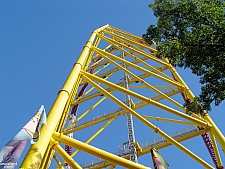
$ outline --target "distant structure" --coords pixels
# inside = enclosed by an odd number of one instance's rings
[[[72,70],[63,86],[59,91],[57,97],[48,114],[47,121],[47,127],[42,127],[40,138],[38,142],[31,146],[20,167],[23,168],[54,168],[51,166],[57,166],[56,168],[98,169],[103,168],[133,168],[137,169],[150,168],[154,168],[150,154],[151,149],[154,148],[159,151],[165,149],[169,146],[173,146],[188,156],[201,165],[206,168],[215,168],[222,169],[223,165],[220,156],[221,149],[225,150],[225,138],[207,113],[203,118],[198,112],[194,112],[187,114],[183,104],[192,104],[194,96],[188,87],[171,64],[167,58],[157,59],[157,51],[155,45],[149,46],[142,38],[109,25],[106,25],[93,31],[78,59],[74,64]],[[182,145],[182,141],[191,142],[192,147],[198,147],[193,143],[194,137],[202,137],[204,141],[198,146],[205,146],[213,161],[206,161]],[[147,158],[144,163],[139,158]],[[171,156],[178,156],[171,152]]]

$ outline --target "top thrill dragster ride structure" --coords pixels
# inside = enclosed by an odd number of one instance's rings
[[[150,46],[140,37],[108,25],[106,25],[93,31],[78,59],[73,66],[72,70],[63,86],[59,91],[57,97],[48,114],[47,121],[48,127],[41,129],[39,142],[31,146],[21,165],[21,168],[79,168],[77,169],[86,168],[90,169],[108,168],[113,169],[121,166],[125,168],[151,168],[152,165],[149,153],[153,147],[159,151],[174,146],[174,153],[162,154],[166,160],[170,165],[170,159],[180,155],[183,159],[179,158],[183,165],[192,165],[185,162],[193,159],[194,164],[208,168],[213,168],[222,169],[223,165],[219,154],[225,149],[225,139],[223,135],[216,125],[207,113],[202,117],[197,111],[187,114],[183,103],[191,104],[194,99],[194,95],[171,64],[167,58],[156,58],[157,52],[155,45]],[[207,160],[198,150],[205,147],[209,153]],[[180,143],[186,140],[185,146]],[[202,137],[203,141],[199,141],[198,137]],[[92,160],[94,155],[96,160]]]

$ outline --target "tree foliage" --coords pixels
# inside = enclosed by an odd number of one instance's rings
[[[211,102],[218,106],[225,98],[225,24],[225,10],[224,12],[225,2],[222,0],[155,0],[153,4],[149,4],[149,7],[154,11],[154,15],[157,17],[157,21],[156,25],[150,25],[147,30],[143,37],[150,45],[153,40],[157,45],[158,53],[158,57],[166,56],[174,66],[182,67],[191,69],[193,74],[200,76],[200,82],[202,85],[200,94],[197,98],[200,102],[205,110],[211,110]]]

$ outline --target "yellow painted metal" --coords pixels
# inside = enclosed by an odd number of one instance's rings
[[[198,131],[188,135],[184,135],[181,137],[176,138],[175,137],[176,141],[181,142],[186,140],[191,139],[195,137],[205,133],[208,132],[208,129],[204,129],[199,131]],[[154,146],[157,150],[159,150],[163,148],[165,148],[172,145],[170,142],[164,141],[162,143]],[[144,149],[141,149],[141,151],[138,151],[138,156],[142,156],[146,154],[149,154],[151,150],[151,147],[148,147]],[[105,162],[104,164],[98,165],[94,167],[91,168],[93,169],[99,169],[104,168],[111,165],[113,163],[111,162]],[[125,156],[124,158],[129,159],[129,156]]]
[[[89,109],[86,111],[75,120],[75,122],[69,125],[65,128],[64,128],[63,132],[64,134],[68,134],[72,132],[76,132],[83,129],[87,128],[104,121],[107,120],[111,119],[116,114],[114,113],[113,115],[109,115],[106,117],[101,119],[97,119],[93,122],[91,122],[80,127],[74,129],[68,130],[68,129],[73,126],[76,121],[81,119],[82,117],[86,115],[91,111],[98,105],[99,105],[99,103],[103,101],[106,97],[105,96],[96,103]],[[135,110],[143,107],[148,105],[148,103],[144,102],[141,104],[134,105],[133,109]],[[126,112],[123,110],[119,110],[121,111],[117,111],[116,115],[118,116],[121,115],[122,115]],[[167,95],[169,96],[179,93],[179,91],[174,91],[176,92],[173,92]],[[163,99],[162,96],[161,98],[158,98],[154,101],[159,101]],[[189,122],[187,122],[187,124],[193,124],[195,123]],[[201,120],[200,117],[199,119]],[[182,123],[185,124],[186,124],[186,123]]]
[[[51,110],[49,111],[47,120],[48,128],[47,130],[44,128],[41,129],[41,134],[40,139],[37,144],[32,145],[27,154],[24,160],[21,165],[21,168],[39,168],[40,165],[46,149],[50,141],[51,135],[60,119],[60,117],[68,98],[71,91],[75,82],[77,81],[79,73],[82,69],[82,66],[84,66],[86,62],[86,56],[89,52],[97,33],[109,26],[110,25],[106,25],[94,31],[91,36],[89,40],[83,50],[78,60],[75,64],[63,87],[62,88],[58,93],[58,95],[55,101],[52,106]]]
[[[156,59],[153,55],[149,54],[145,53],[147,52],[140,51],[136,49],[130,47],[122,43],[119,44],[119,46],[118,46],[118,42],[117,42],[114,40],[100,34],[97,35],[106,41],[112,44],[113,45],[117,46],[117,48],[118,48],[123,51],[124,50],[120,47],[124,47],[129,49],[134,52],[136,52],[141,55],[151,59],[163,65],[168,66],[170,65],[166,63],[157,58]],[[127,53],[126,51],[125,54]]]
[[[220,145],[224,151],[225,149],[225,138],[224,136],[216,125],[210,117],[209,114],[206,114],[203,118],[212,125],[212,129],[211,130],[213,134],[216,138],[220,144]]]
[[[144,124],[167,140],[169,142],[181,150],[185,153],[187,154],[202,165],[207,168],[211,168],[213,169],[213,167],[211,166],[203,160],[186,148],[174,139],[172,138],[157,127],[152,124],[140,115],[123,103],[115,97],[99,86],[86,76],[89,73],[84,73],[86,74],[82,76],[86,79],[84,80],[88,81],[91,84],[96,88],[106,95],[107,97],[111,99],[116,103],[119,105],[128,112],[130,113]]]
[[[111,118],[107,123],[106,123],[96,132],[84,143],[88,144],[96,137],[108,126],[112,121],[113,123],[113,119],[114,121],[116,117]],[[76,150],[72,155],[71,153],[71,157],[74,157],[79,151],[80,150]],[[66,162],[64,161],[63,163],[58,166],[58,167],[62,167]]]
[[[105,76],[109,74],[115,73],[116,72],[120,70],[117,68],[113,68],[115,69],[111,69],[111,70],[106,72],[101,75],[98,76],[100,77]],[[105,61],[103,62],[102,62],[95,66],[96,67],[91,66],[88,70],[92,69],[93,68],[100,67],[100,66],[108,64],[108,63],[109,62]],[[130,62],[134,64],[140,63],[136,60],[134,61]],[[147,57],[143,57],[142,60],[143,61],[149,59]],[[160,66],[163,67],[164,70],[169,68],[166,66]]]
[[[76,101],[73,101],[71,104],[71,106],[73,106],[77,104],[79,104],[83,102],[85,100],[88,100],[87,98],[85,99],[84,98],[83,96],[85,96],[86,95],[94,89],[94,87],[90,88],[86,93],[85,91],[84,95],[80,96],[82,97],[77,98],[76,97]],[[90,98],[89,99],[93,98],[97,95],[95,95]],[[109,76],[104,79],[107,79],[109,77],[111,76]],[[100,85],[100,84],[99,83],[99,85]],[[113,90],[112,91],[113,93]],[[100,94],[100,93],[99,92],[99,94]],[[82,102],[81,101],[82,99]]]
[[[216,125],[207,113],[206,114],[203,118],[210,124],[212,125],[212,132],[220,144],[221,148],[225,150],[225,138],[224,136]],[[174,67],[171,66],[170,69],[171,73],[174,75],[178,82],[179,82],[184,86],[185,86],[184,94],[190,99],[193,101],[194,101],[194,97],[195,97],[191,91],[182,79],[174,68]],[[168,63],[169,63],[168,59],[165,58],[164,60]]]
[[[109,169],[114,169],[116,165],[117,164],[112,164]]]
[[[61,155],[62,158],[67,161],[67,162],[72,168],[77,169],[82,169],[71,157],[68,153],[67,155],[67,151],[66,153],[63,148],[60,146],[58,142],[51,138],[50,143],[51,147],[55,150],[56,150],[56,152],[60,155]]]
[[[63,134],[68,134],[74,132],[76,132],[80,130],[85,129],[89,127],[96,125],[94,124],[98,124],[102,122],[103,122],[112,118],[116,115],[117,116],[122,114],[123,113],[118,113],[116,114],[110,115],[104,118],[97,120],[94,121],[81,126],[81,127],[76,128],[69,130],[63,132]]]
[[[171,102],[177,106],[182,109],[184,109],[184,107],[180,104],[175,101],[171,98],[169,97],[165,94],[158,90],[154,87],[148,83],[146,82],[142,79],[137,76],[121,66],[115,62],[111,59],[105,56],[106,53],[102,53],[104,52],[99,50],[100,49],[94,48],[94,51],[98,52],[110,62],[117,66],[118,68],[122,70],[128,74],[132,76],[137,80],[141,82],[140,83],[144,84],[146,87],[151,89],[163,97]],[[121,61],[120,58],[119,60]],[[114,59],[116,59],[115,57]]]
[[[106,123],[96,132],[84,143],[88,144],[96,137],[108,126],[112,121],[113,123],[113,119],[114,121],[116,117],[111,118],[107,123]],[[73,157],[74,156],[78,153],[78,150],[76,150],[71,156]]]
[[[201,125],[206,127],[210,127],[211,125],[205,122],[194,118],[178,111],[169,107],[159,103],[151,99],[145,97],[136,93],[121,87],[98,77],[85,72],[84,71],[84,75],[103,84],[107,85],[113,88],[123,92],[131,96],[138,98],[140,100],[142,100],[162,109],[169,112],[186,119],[191,121],[195,123],[196,124]],[[88,81],[87,78],[86,80]],[[93,84],[92,82],[91,84]]]
[[[217,161],[217,166],[218,168],[222,168],[223,164],[222,166],[222,163],[218,149],[214,136],[210,131],[210,138],[214,149]]]
[[[126,35],[134,37],[132,38],[137,40],[137,38],[140,42],[140,40],[144,41],[143,40],[142,38],[137,36],[133,34],[131,34],[127,32],[120,30],[116,28],[114,28],[113,31],[116,32],[120,32],[121,34],[120,35],[122,36],[118,37],[118,36],[116,37],[120,39],[121,38],[126,40],[130,40],[125,38],[121,35]],[[144,45],[139,42],[138,45],[142,47],[143,48],[145,48],[149,50],[154,50],[152,51],[158,52],[156,50],[150,47],[148,46],[150,45]],[[132,42],[137,44],[137,42],[135,41]],[[115,35],[110,34],[113,36]]]
[[[149,116],[143,115],[144,118],[151,119],[159,121],[162,121],[176,123],[183,124],[194,125],[193,122],[184,121],[180,120],[171,119],[158,117],[153,116]]]
[[[205,133],[209,131],[209,129],[205,129],[198,131],[188,135],[185,135],[181,137],[175,138],[177,142],[181,142],[195,137]],[[169,142],[165,142],[162,144],[157,145],[154,147],[158,149],[157,150],[164,148],[168,146],[173,145]],[[149,153],[150,151],[150,149],[146,149],[148,150],[143,150],[142,153],[143,154]]]
[[[72,123],[69,125],[67,125],[69,126],[65,128],[64,131],[65,131],[72,127],[75,123],[81,119],[96,107],[104,100],[107,98],[105,97],[102,98],[98,101],[86,111],[78,118]],[[65,133],[63,134],[67,134],[69,133]]]
[[[62,164],[61,163],[55,154],[54,153],[53,157],[58,165]],[[60,167],[57,168],[63,169],[63,167],[60,168]]]
[[[147,86],[139,86],[135,85],[137,86],[131,86],[128,88],[139,88],[137,89],[143,88],[147,88]]]
[[[81,102],[87,101],[101,95],[101,93],[99,92],[97,92],[93,94],[88,97],[83,98],[79,99],[76,99],[78,100],[72,102],[71,104],[72,106],[78,104],[83,103]],[[148,77],[151,75],[145,74],[141,74],[143,75],[139,75],[138,77],[143,79]],[[132,78],[129,83],[130,83],[130,84],[135,82],[136,80],[137,79]],[[114,91],[113,89],[109,88],[106,90],[110,92],[110,91]],[[121,86],[124,84],[118,84],[117,85]],[[112,71],[112,73],[110,75],[114,73],[116,73]],[[102,76],[97,76],[100,77],[102,78]]]
[[[52,135],[55,140],[63,143],[78,149],[85,152],[89,153],[103,159],[114,162],[115,163],[124,167],[129,168],[143,169],[143,168],[147,169],[151,169],[149,167],[139,164],[135,163],[120,157],[97,148],[84,143],[66,136],[62,134],[55,132],[53,132],[53,135]]]
[[[94,122],[84,125],[81,127],[75,129],[67,130],[73,126],[71,125],[74,125],[76,121],[80,120],[82,117],[86,115],[91,111],[105,99],[106,98],[105,96],[102,98],[90,108],[77,118],[74,123],[72,123],[65,128],[64,127],[63,133],[66,134],[73,132],[75,132],[82,129],[86,128],[99,123],[103,121],[111,119],[114,115],[115,114],[111,115],[108,115],[108,116],[104,118],[99,120],[97,118]],[[148,103],[144,102],[141,104],[134,105],[134,110],[137,109],[141,108],[148,105]],[[117,111],[117,116],[124,114],[126,112],[123,110],[119,110],[121,111]],[[174,91],[176,92],[173,92],[167,95],[169,96],[179,93],[179,91]],[[164,98],[158,98],[154,101],[159,101],[163,99]],[[186,123],[189,124],[191,123]]]
[[[46,150],[47,153],[48,151],[47,155],[46,152],[42,160],[42,162],[40,168],[40,169],[49,168],[50,164],[50,161],[49,163],[48,159],[53,157],[54,158],[53,154],[54,156],[54,152],[51,148],[49,144]]]
[[[171,79],[168,79],[155,73],[144,68],[132,63],[115,56],[110,53],[108,53],[99,49],[93,47],[93,50],[96,50],[102,52],[104,55],[104,53],[108,55],[112,58],[116,60],[120,61],[124,63],[128,66],[131,66],[137,69],[156,77],[157,78],[169,83],[176,86],[180,88],[182,88],[184,87],[175,81]],[[123,50],[122,47],[121,50]]]
[[[129,161],[129,154],[123,155],[115,155],[103,150],[100,144],[98,148],[88,145],[92,140],[101,138],[104,143],[111,140],[105,141],[106,137],[100,137],[121,118],[129,112],[143,124],[150,128],[150,132],[154,132],[164,138],[159,143],[151,145],[158,150],[173,145],[206,168],[213,168],[209,164],[179,143],[185,140],[189,140],[202,134],[209,132],[218,162],[217,166],[221,168],[222,164],[216,142],[225,150],[225,138],[207,113],[203,118],[197,114],[187,115],[183,106],[183,100],[178,100],[182,96],[177,97],[175,96],[183,91],[185,99],[194,99],[194,95],[173,67],[166,58],[160,59],[156,57],[157,54],[156,45],[149,46],[142,38],[111,26],[105,25],[92,33],[66,81],[52,106],[47,118],[48,129],[42,128],[40,138],[37,144],[32,145],[20,167],[23,168],[49,168],[52,158],[54,158],[58,167],[62,169],[65,162],[74,168],[88,168],[97,169],[109,167],[115,169],[119,165],[128,168],[148,168],[143,164],[137,164]],[[146,119],[158,120],[157,125],[164,124],[170,122],[169,124],[199,126],[201,130],[196,129],[182,135],[169,135],[167,130],[163,131]],[[81,153],[76,152],[83,151],[88,154],[107,160],[94,163],[89,166],[83,166],[74,161],[74,154],[76,161]],[[78,115],[72,124],[67,124],[67,120],[73,118],[70,114],[72,107],[77,104],[85,105],[85,108],[79,109]],[[145,147],[136,142],[137,157],[150,153],[151,146]],[[124,88],[122,80],[118,75],[124,74],[125,71],[129,76],[128,82],[129,89]],[[78,149],[71,154],[71,156],[66,153],[60,145],[68,145]],[[87,83],[89,83],[87,90],[84,95],[78,98],[78,88]],[[122,100],[121,98],[125,94],[129,95],[132,101],[131,109],[124,104],[124,96]],[[93,133],[93,129],[101,122],[105,122],[102,127],[92,134],[89,134],[89,130]],[[78,141],[77,135],[81,133],[86,136],[86,142]],[[163,113],[165,118],[161,118],[159,114],[155,115],[150,114],[156,109]],[[74,132],[75,140],[64,135]],[[116,104],[119,108],[108,113],[108,109],[113,108]],[[110,135],[118,138],[117,131]],[[122,59],[120,53],[123,52],[125,57]],[[120,65],[125,63],[127,70]],[[89,73],[91,69],[95,69],[93,74]],[[173,76],[166,71],[167,69],[171,72]],[[116,122],[108,126],[112,121]],[[91,120],[86,121],[90,116]],[[80,121],[85,119],[85,123]],[[150,109],[154,106],[154,110]]]
[[[170,88],[174,88],[174,86],[153,86],[156,88],[165,88],[169,89]]]

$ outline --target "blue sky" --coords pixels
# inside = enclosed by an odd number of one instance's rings
[[[57,94],[67,77],[73,65],[76,61],[91,33],[95,29],[106,24],[108,24],[131,33],[141,36],[146,30],[149,24],[154,24],[156,20],[151,10],[147,5],[153,1],[141,0],[143,1],[131,1],[125,0],[105,1],[101,0],[93,1],[74,1],[70,0],[64,1],[55,0],[55,1],[48,0],[32,1],[24,0],[20,1],[2,0],[0,3],[0,65],[0,79],[0,91],[1,95],[0,100],[1,125],[0,130],[0,148],[4,146],[23,126],[34,114],[41,104],[44,104],[47,113],[55,99]],[[171,168],[176,168],[176,163],[185,164],[182,168],[200,168],[198,164],[181,152],[178,154],[174,154],[179,151],[173,146],[161,151],[167,156],[167,162],[171,164]],[[200,86],[197,78],[188,70],[177,69],[182,77],[196,96],[200,91]],[[225,135],[224,121],[225,117],[224,109],[225,107],[223,104],[218,107],[213,107],[213,111],[210,114],[214,121]],[[201,142],[202,150],[197,144],[193,146],[193,150],[199,150],[201,157],[211,164],[213,164]],[[168,158],[173,151],[174,158]],[[150,155],[149,157],[149,165],[152,167]],[[183,158],[177,162],[178,157]],[[221,154],[223,161],[225,156]]]

